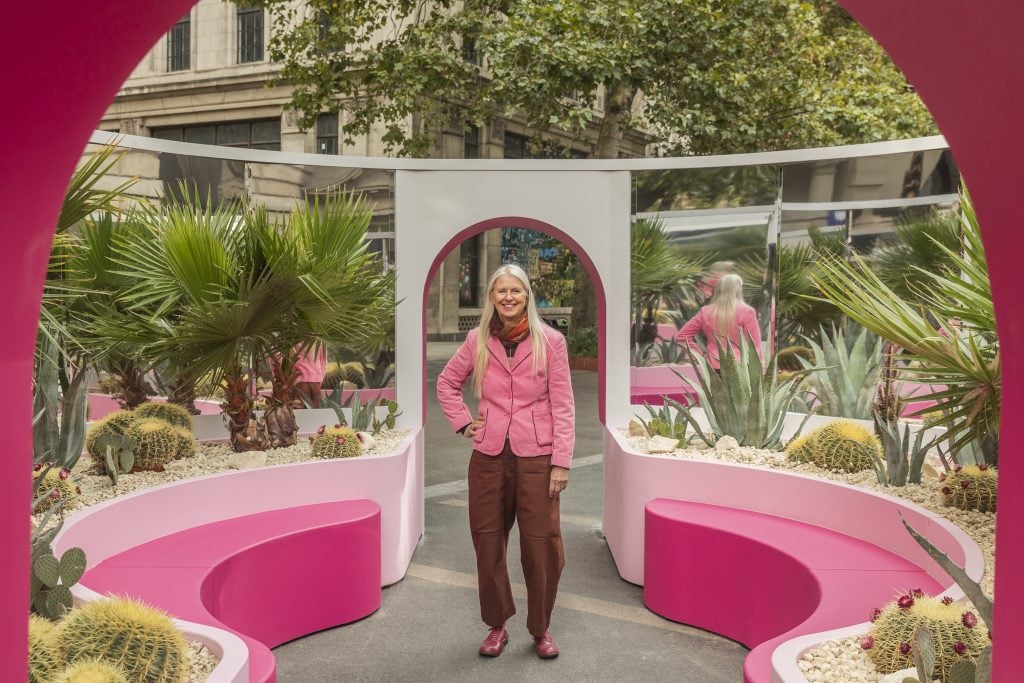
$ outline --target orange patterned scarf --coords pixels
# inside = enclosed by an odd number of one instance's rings
[[[495,315],[491,320],[490,329],[492,335],[498,336],[501,341],[509,343],[520,342],[529,334],[529,325],[527,317],[524,313],[516,322],[509,324],[505,324],[499,316]]]

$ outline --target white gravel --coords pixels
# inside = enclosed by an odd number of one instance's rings
[[[784,452],[719,444],[717,449],[707,447],[701,442],[676,450],[668,456],[692,460],[740,463],[809,474],[903,498],[943,516],[968,534],[978,545],[983,555],[986,569],[981,588],[992,598],[994,594],[995,514],[961,510],[942,505],[938,474],[928,466],[923,470],[922,484],[899,487],[890,487],[879,484],[873,470],[856,473],[834,472],[820,468],[813,464],[793,464],[787,460]],[[859,645],[860,636],[825,643],[804,654],[798,664],[809,681],[880,681],[883,675],[876,671],[871,660]],[[647,438],[642,436],[628,436],[628,430],[621,430],[631,449],[641,453],[647,453]]]
[[[205,645],[197,641],[188,641],[189,651],[189,670],[187,678],[187,683],[201,683],[205,681],[218,664],[218,659],[207,649]]]

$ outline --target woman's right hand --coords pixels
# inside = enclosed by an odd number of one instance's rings
[[[466,437],[471,439],[475,436],[476,432],[484,426],[483,414],[479,414],[466,428],[463,433],[464,433]]]

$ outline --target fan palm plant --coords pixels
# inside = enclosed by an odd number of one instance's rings
[[[948,253],[960,251],[961,228],[959,216],[954,211],[939,211],[930,208],[924,214],[919,213],[900,219],[895,230],[896,243],[877,248],[866,258],[872,269],[891,290],[905,300],[917,301],[916,293],[930,284],[930,280],[924,273],[950,272],[954,265]]]
[[[338,195],[306,207],[299,207],[285,221],[272,221],[264,209],[230,205],[216,209],[193,202],[168,205],[151,215],[151,226],[144,238],[122,245],[119,258],[122,272],[136,283],[125,295],[125,302],[135,314],[124,327],[123,337],[142,345],[152,362],[166,364],[172,372],[220,376],[225,390],[224,409],[234,450],[241,451],[294,443],[294,416],[285,389],[294,383],[293,361],[298,353],[328,341],[357,345],[374,334],[393,314],[394,275],[383,272],[364,239],[371,214],[356,196]],[[250,373],[272,355],[281,358],[267,417],[278,433],[268,436],[264,420],[256,419],[249,387]]]
[[[899,372],[908,378],[945,387],[930,395],[944,414],[936,423],[947,427],[954,456],[969,444],[978,443],[986,449],[986,458],[990,464],[996,463],[1001,393],[1000,356],[986,262],[977,219],[966,190],[961,196],[962,254],[942,245],[952,265],[949,271],[931,272],[916,268],[926,284],[914,291],[922,304],[914,305],[901,298],[874,273],[863,259],[855,256],[851,263],[832,256],[823,256],[821,269],[814,279],[826,298],[860,324],[905,349],[913,362]],[[930,312],[938,322],[933,325],[925,311]]]

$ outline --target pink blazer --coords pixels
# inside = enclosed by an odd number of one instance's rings
[[[698,333],[702,333],[707,341],[707,360],[713,368],[720,369],[718,347],[715,341],[715,324],[714,313],[709,306],[703,306],[695,316],[686,323],[676,336],[676,341],[696,351],[697,347],[693,340]],[[736,320],[727,330],[729,343],[735,355],[739,355],[739,341],[741,330],[746,334],[763,362],[763,353],[761,345],[761,334],[757,321],[755,309],[745,303],[739,303],[736,310]],[[719,342],[724,346],[726,339],[719,338]]]
[[[547,349],[547,368],[532,369],[532,345],[528,338],[518,345],[514,357],[509,358],[498,337],[490,336],[487,342],[489,361],[483,382],[479,410],[485,425],[473,436],[474,448],[482,453],[497,456],[502,452],[507,434],[513,452],[520,458],[550,454],[552,465],[570,468],[574,449],[574,404],[565,338],[556,330],[545,326]],[[437,395],[441,406],[454,430],[458,430],[472,422],[474,417],[463,400],[461,388],[473,373],[478,330],[469,331],[465,341],[447,364],[437,380]]]

